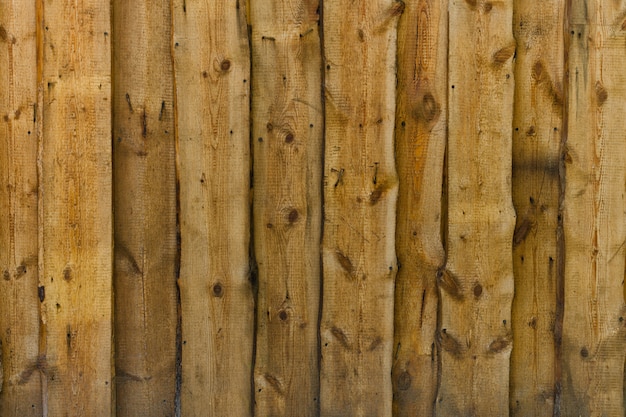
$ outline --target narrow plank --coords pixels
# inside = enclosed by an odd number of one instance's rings
[[[404,8],[404,3],[391,0],[364,1],[339,0],[323,3],[325,87],[325,142],[323,267],[324,275],[321,329],[321,416],[390,416],[392,412],[392,385],[391,378],[393,335],[394,280],[397,270],[395,247],[395,213],[398,185],[394,157],[394,142],[397,20]]]
[[[171,43],[171,10],[169,1],[134,1],[115,0],[113,4],[114,78],[113,94],[115,277],[115,290],[116,399],[118,416],[173,416],[175,412],[177,301],[176,275],[177,267],[176,180]]]
[[[258,265],[258,291],[255,378],[255,416],[316,416],[319,411],[319,386],[318,329],[321,263],[320,253],[321,233],[321,203],[323,120],[321,97],[321,59],[318,0],[251,0],[250,10],[253,83],[251,87],[254,148],[254,195],[253,204],[255,257]]]
[[[395,319],[393,380],[394,392],[394,416],[432,416],[436,397],[438,375],[436,340],[438,300],[436,280],[438,269],[446,262],[441,238],[443,170],[446,143],[447,59],[447,0],[415,0],[405,2],[406,8],[399,21],[398,32],[398,73],[396,127],[396,153],[399,184],[396,237],[396,248],[399,265],[395,289]]]
[[[517,220],[513,241],[514,247],[513,253],[515,282],[515,294],[512,311],[513,347],[511,359],[510,400],[511,414],[515,416],[552,416],[557,392],[557,346],[554,332],[557,313],[557,288],[561,283],[556,262],[560,256],[557,239],[560,191],[559,160],[563,118],[563,25],[564,3],[558,0],[539,2],[516,0],[514,4],[513,28],[518,47],[516,52],[514,114],[512,191]]]
[[[438,277],[441,301],[441,327],[437,336],[441,351],[441,379],[436,408],[437,415],[505,416],[509,414],[509,363],[511,348],[511,305],[513,293],[512,246],[515,218],[511,194],[511,161],[514,78],[512,61],[515,51],[515,42],[512,35],[512,2],[458,1],[449,2],[449,27],[454,28],[449,35],[449,71],[448,214],[447,264]]]
[[[34,1],[20,2],[0,2],[0,99],[0,211],[1,215],[0,226],[0,291],[0,331],[1,361],[0,416],[42,416],[41,375],[38,357],[39,337],[38,260],[38,227],[37,132],[37,67],[32,64],[37,60],[36,9]]]
[[[249,195],[250,191],[249,94],[250,67],[246,17],[244,7],[236,0],[214,2],[176,0],[173,4],[176,106],[181,242],[181,267],[179,281],[182,317],[182,364],[181,415],[196,416],[246,416],[251,414],[252,372],[254,320],[254,303],[250,277],[249,249],[250,221]]]
[[[112,318],[112,249],[111,84],[110,25],[109,2],[83,0],[72,3],[47,2],[41,5],[43,31],[41,88],[43,96],[43,119],[40,154],[42,158],[40,228],[43,246],[40,251],[42,264],[41,293],[45,293],[43,320],[45,327],[46,383],[44,415],[109,416],[113,413]]]
[[[626,308],[623,296],[626,229],[626,143],[624,113],[626,109],[626,72],[622,69],[626,50],[626,1],[581,1],[569,2],[568,42],[569,48],[568,129],[564,152],[565,171],[564,222],[565,250],[565,309],[563,323],[563,390],[562,415],[624,416],[623,389],[624,360],[626,353]]]

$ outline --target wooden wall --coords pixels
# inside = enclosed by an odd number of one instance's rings
[[[624,416],[626,346],[626,0],[214,0],[75,0],[25,0],[0,2],[0,416],[26,416]]]

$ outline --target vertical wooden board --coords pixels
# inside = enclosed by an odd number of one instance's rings
[[[146,1],[132,2],[116,0],[113,4],[113,67],[114,75],[113,98],[114,170],[115,290],[116,403],[118,416],[173,416],[175,412],[177,301],[176,275],[177,267],[176,181],[171,44],[171,10],[169,1]]]
[[[112,235],[111,104],[110,15],[108,2],[83,0],[71,4],[48,2],[42,5],[43,45],[43,70],[41,84],[44,116],[41,135],[42,172],[40,178],[42,200],[40,231],[43,237],[41,291],[45,291],[43,322],[46,328],[45,344],[47,388],[44,393],[48,415],[109,416],[113,413],[112,324]]]
[[[581,1],[569,2],[568,42],[569,46],[568,131],[564,154],[565,169],[564,230],[566,254],[565,271],[565,308],[563,324],[563,392],[562,415],[624,416],[623,389],[624,357],[626,353],[626,309],[623,296],[626,229],[626,199],[625,194],[626,172],[626,143],[624,115],[626,111],[626,73],[623,67],[626,45],[625,22],[626,2]]]
[[[42,414],[40,361],[38,360],[39,334],[38,261],[38,235],[37,124],[36,120],[37,104],[37,67],[33,64],[36,60],[36,9],[34,1],[18,3],[10,2],[0,2],[0,105],[0,218],[0,335],[1,359],[0,374],[4,375],[0,380],[0,415],[38,416]]]
[[[323,9],[325,84],[325,138],[323,268],[324,274],[321,328],[321,416],[390,416],[392,411],[392,386],[391,379],[393,332],[394,281],[397,270],[395,248],[395,213],[398,183],[395,167],[393,134],[395,121],[396,49],[397,21],[404,8],[404,3],[391,0],[364,1],[337,0],[324,2]]]
[[[398,72],[395,144],[399,182],[396,236],[396,248],[399,266],[395,289],[395,327],[393,359],[394,416],[433,415],[437,386],[437,356],[435,340],[437,324],[438,296],[436,282],[437,272],[445,261],[441,238],[443,170],[446,143],[447,55],[447,0],[416,0],[405,2],[406,7],[399,21],[398,32]]]
[[[319,31],[319,2],[315,0],[253,0],[250,8],[252,59],[252,106],[254,149],[254,248],[259,280],[258,294],[255,375],[255,414],[261,416],[316,416],[319,411],[319,384],[318,329],[321,263],[320,253],[321,233],[321,205],[323,114],[321,99],[321,55]]]
[[[246,17],[243,4],[236,0],[213,2],[178,0],[174,2],[174,65],[176,92],[176,109],[181,241],[181,267],[179,281],[182,317],[182,367],[181,414],[187,416],[245,416],[251,414],[252,372],[254,322],[254,301],[250,282],[249,245],[250,210],[249,77],[250,67]]]
[[[517,416],[552,416],[558,387],[556,355],[558,351],[555,332],[555,321],[557,317],[557,287],[563,284],[557,266],[562,253],[558,250],[557,234],[560,194],[559,162],[563,107],[563,25],[564,3],[559,1],[530,2],[523,0],[515,0],[513,28],[517,44],[515,71],[515,92],[513,128],[513,200],[517,213],[517,222],[513,240],[513,261],[515,280],[515,294],[512,311],[513,347],[511,359],[510,400],[511,414]]]
[[[449,4],[449,27],[454,28],[449,35],[449,61],[448,96],[449,114],[448,169],[448,219],[447,264],[438,277],[441,301],[441,328],[438,333],[438,341],[441,348],[441,379],[437,402],[437,414],[443,416],[455,415],[506,416],[509,412],[509,363],[511,348],[511,303],[513,295],[512,242],[515,218],[511,197],[511,131],[513,111],[513,60],[515,44],[512,34],[512,1],[495,2],[451,0]]]

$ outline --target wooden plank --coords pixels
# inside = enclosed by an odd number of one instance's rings
[[[443,171],[446,142],[447,56],[447,0],[415,0],[405,2],[406,8],[399,21],[398,32],[398,72],[396,130],[396,152],[399,186],[396,235],[396,248],[399,265],[395,289],[395,321],[393,378],[394,390],[394,416],[433,415],[437,386],[438,363],[435,336],[437,325],[438,298],[436,282],[437,272],[446,260],[441,240]]]
[[[394,280],[397,270],[395,247],[395,213],[398,183],[394,160],[394,142],[397,21],[405,4],[391,0],[360,1],[342,0],[323,3],[323,11],[326,121],[325,140],[323,265],[324,277],[321,328],[321,416],[390,416],[392,411],[392,386],[391,379],[393,331]]]
[[[109,416],[113,413],[112,314],[112,231],[111,100],[110,12],[108,2],[85,0],[72,3],[47,2],[41,5],[43,31],[41,84],[44,118],[40,140],[42,167],[40,182],[41,187],[40,232],[42,236],[41,260],[42,264],[41,293],[45,293],[43,320],[45,326],[46,384],[44,388],[44,415]]]
[[[173,416],[175,412],[177,301],[176,275],[177,269],[176,181],[170,1],[135,1],[115,0],[113,4],[114,77],[113,96],[115,247],[115,290],[116,399],[118,416]]]
[[[0,303],[0,341],[1,361],[0,416],[42,416],[40,363],[38,359],[39,335],[38,262],[38,240],[37,119],[37,68],[33,63],[37,60],[36,14],[35,1],[25,2],[0,2],[0,99],[0,211],[1,215],[0,228],[0,291],[2,295]]]
[[[626,308],[623,296],[626,229],[626,143],[624,113],[626,109],[626,72],[622,69],[626,50],[626,1],[605,2],[593,1],[570,1],[567,39],[569,60],[567,138],[563,155],[565,164],[564,231],[566,253],[565,268],[565,308],[563,324],[563,390],[562,415],[624,416],[623,389],[624,358],[626,353]]]
[[[438,277],[441,301],[441,327],[437,335],[441,351],[441,379],[437,402],[437,415],[454,415],[505,416],[509,414],[509,363],[511,348],[511,303],[513,295],[512,242],[515,219],[511,196],[511,155],[514,77],[512,63],[516,44],[512,36],[512,1],[494,2],[452,0],[449,4],[449,27],[455,29],[449,33],[449,69],[448,216],[447,264]]]
[[[254,239],[259,281],[258,292],[255,376],[255,414],[261,416],[314,416],[319,414],[319,386],[318,329],[321,263],[320,253],[321,233],[321,196],[323,128],[323,110],[321,100],[321,55],[319,31],[319,2],[315,0],[259,0],[251,2],[252,90],[252,106],[254,149]]]
[[[249,251],[250,217],[249,84],[250,74],[249,51],[245,11],[237,0],[214,2],[178,0],[173,2],[174,40],[174,64],[177,104],[176,111],[180,205],[181,250],[180,291],[182,315],[182,366],[181,415],[244,416],[251,414],[254,305],[250,276]]]
[[[515,66],[515,91],[513,128],[513,180],[512,191],[517,220],[513,241],[515,292],[512,311],[513,347],[511,359],[511,414],[515,416],[552,416],[558,387],[556,358],[558,351],[555,323],[557,316],[557,291],[562,282],[558,266],[563,255],[558,248],[557,234],[560,194],[559,160],[563,118],[563,25],[564,3],[557,0],[538,3],[516,0],[514,4],[513,30],[518,45]]]

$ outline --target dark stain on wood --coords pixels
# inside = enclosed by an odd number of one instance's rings
[[[448,334],[447,329],[443,329],[437,333],[437,341],[441,348],[456,357],[462,356],[463,351],[463,346],[460,341]]]
[[[402,391],[405,391],[409,389],[412,383],[412,378],[410,374],[407,370],[404,370],[403,372],[399,374],[396,380],[397,388]]]
[[[370,352],[374,350],[379,346],[382,344],[382,338],[379,336],[377,336],[371,343],[369,347],[368,346],[368,351],[370,351]]]
[[[489,346],[489,352],[494,353],[498,353],[503,351],[508,347],[510,346],[511,342],[509,337],[499,337],[499,338],[491,342]]]
[[[432,94],[428,92],[423,95],[421,106],[421,115],[426,122],[430,123],[434,122],[439,118],[441,111],[441,107]]]
[[[69,265],[65,267],[63,271],[63,277],[65,281],[71,281],[72,277],[72,269]]]
[[[535,80],[540,81],[542,80],[544,73],[544,66],[542,62],[540,61],[536,61],[538,62],[535,62],[532,68],[532,76]]]
[[[379,187],[377,187],[370,195],[369,200],[372,205],[376,204],[379,201],[382,196],[383,192],[381,188]]]
[[[530,214],[526,214],[520,221],[515,229],[513,237],[513,242],[514,246],[516,246],[523,242],[533,228],[535,224],[535,222],[533,218]]]
[[[464,299],[462,292],[461,284],[457,277],[445,268],[442,268],[438,270],[436,278],[439,288],[443,290],[447,293],[453,298],[460,301]]]
[[[331,329],[331,333],[340,343],[345,349],[350,350],[351,348],[348,338],[344,332],[344,331],[339,328],[335,326],[334,325]]]
[[[341,251],[338,250],[335,252],[336,258],[343,269],[351,276],[353,276],[355,271],[352,262],[349,257],[348,257],[341,252]]]
[[[606,100],[608,99],[608,92],[601,82],[597,81],[595,85],[595,90],[598,106],[599,106],[603,105]]]
[[[516,45],[512,44],[502,48],[493,54],[493,64],[498,67],[501,66],[514,55],[516,49]]]
[[[284,390],[282,384],[278,378],[266,372],[263,376],[264,378],[267,382],[278,394],[282,395],[284,394]]]

